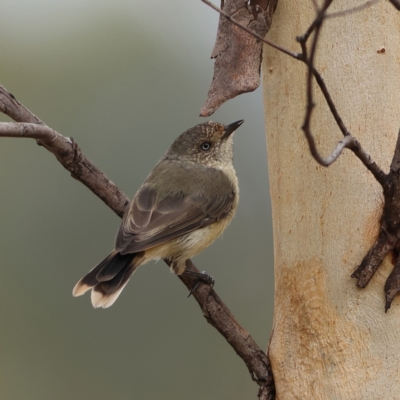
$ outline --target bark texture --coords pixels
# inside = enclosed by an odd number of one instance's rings
[[[273,218],[276,286],[274,324],[269,351],[278,399],[396,399],[400,390],[400,298],[395,299],[389,312],[385,314],[384,282],[393,268],[389,255],[366,289],[358,289],[350,276],[377,238],[382,207],[382,190],[371,174],[350,151],[345,151],[338,161],[328,168],[320,167],[311,157],[301,127],[305,110],[305,65],[265,46],[263,66],[268,152]],[[400,87],[400,16],[389,2],[380,2],[366,10],[326,21],[318,47],[316,66],[323,76],[338,110],[350,131],[362,144],[376,162],[387,172],[394,152],[399,125]],[[294,51],[299,51],[295,38],[304,32],[315,15],[312,2],[280,0],[268,38]],[[314,85],[316,109],[311,122],[319,152],[327,156],[342,137],[318,89]],[[359,5],[358,0],[336,1],[329,12],[339,11]]]

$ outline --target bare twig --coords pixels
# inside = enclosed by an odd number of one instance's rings
[[[321,9],[317,6],[315,2],[313,2],[314,6],[315,10],[316,8],[317,15],[304,34],[296,38],[298,42],[303,43],[301,42],[306,43],[308,40],[310,36],[314,31],[319,24],[320,27],[322,23],[325,15],[325,13],[332,1],[333,0],[326,0]],[[302,60],[305,61],[304,57]]]
[[[346,127],[334,103],[323,79],[320,73],[315,69],[314,64],[314,54],[310,66],[310,70],[311,74],[315,77],[316,81],[319,86],[321,91],[336,122],[343,135],[346,136],[350,134]],[[311,60],[311,55],[310,58]]]
[[[38,140],[44,144],[50,144],[58,138],[61,135],[55,131],[47,126],[42,124],[28,123],[12,123],[2,122],[0,125],[0,137],[27,138],[32,138]],[[64,138],[68,140],[68,138]]]
[[[363,163],[383,187],[387,182],[387,176],[362,147],[358,140],[350,134],[341,117],[332,99],[328,89],[321,75],[314,66],[317,44],[322,24],[325,18],[325,14],[332,1],[327,0],[318,15],[311,25],[315,31],[313,39],[309,59],[305,56],[302,61],[306,63],[308,67],[308,72],[306,85],[307,101],[306,112],[302,128],[308,142],[311,154],[320,165],[327,166],[331,165],[340,155],[345,148],[350,149]],[[336,122],[344,137],[337,145],[334,151],[326,158],[321,157],[317,150],[313,136],[311,132],[310,125],[312,113],[314,107],[312,87],[312,77],[314,76],[321,91]],[[309,35],[304,35],[298,38],[303,48],[306,48],[306,38]]]
[[[26,136],[38,139],[38,143],[54,154],[60,163],[70,172],[73,177],[81,182],[86,186],[121,217],[129,201],[128,197],[91,162],[82,152],[79,147],[72,138],[67,138],[48,127],[38,118],[15,99],[15,97],[0,85],[0,111],[7,115],[11,118],[18,122],[38,124],[39,127],[44,127],[42,133],[48,133],[52,132],[56,137],[50,136],[50,142],[40,140],[39,136],[34,136],[31,130],[32,136]],[[9,136],[15,136],[15,129],[17,128],[12,127]],[[20,129],[25,129],[29,132],[32,128],[25,125]],[[37,128],[37,135],[41,128]],[[2,136],[5,136],[4,131]]]
[[[74,141],[53,130],[42,122],[21,104],[4,87],[0,86],[0,111],[21,123],[0,123],[0,137],[27,137],[39,140],[41,145],[54,154],[63,166],[71,172],[72,176],[87,186],[93,193],[104,201],[121,218],[129,202],[128,197],[109,180],[91,161],[87,159]],[[274,384],[269,360],[265,352],[255,342],[247,331],[241,327],[227,307],[221,300],[214,290],[207,285],[201,284],[193,294],[201,309],[206,320],[220,332],[230,344],[238,355],[242,358],[249,370],[251,377],[260,387],[259,395],[261,399],[272,400],[274,396]],[[184,274],[179,277],[184,284],[190,289],[194,286],[193,277]],[[192,271],[200,272],[189,259],[186,266]]]
[[[344,148],[348,147],[352,140],[334,104],[322,78],[318,72],[314,69],[314,61],[316,52],[316,48],[322,24],[327,7],[327,6],[320,10],[316,18],[310,26],[315,31],[313,39],[309,58],[302,59],[308,65],[308,71],[306,83],[306,88],[307,100],[306,111],[302,127],[309,145],[310,151],[315,160],[321,165],[328,166],[338,159]],[[314,108],[312,84],[312,79],[313,75],[318,77],[319,85],[329,106],[331,111],[345,138],[338,143],[332,154],[325,159],[318,153],[313,135],[312,135],[310,126],[312,114]],[[306,42],[312,29],[309,28],[304,36],[298,39],[306,48]]]
[[[327,166],[331,165],[340,155],[345,148],[352,150],[355,155],[359,158],[382,186],[386,185],[387,181],[387,176],[373,160],[369,154],[364,150],[358,140],[350,134],[341,117],[332,99],[328,89],[321,75],[314,66],[317,44],[322,24],[325,18],[325,14],[331,1],[326,1],[312,25],[315,31],[313,39],[309,58],[304,57],[303,61],[308,65],[308,72],[306,85],[307,101],[306,112],[302,128],[308,142],[311,154],[320,165]],[[344,137],[336,146],[333,152],[327,158],[323,158],[318,152],[313,135],[312,136],[310,125],[312,113],[314,107],[312,87],[312,77],[314,76],[334,118]],[[303,35],[298,39],[303,46],[301,47],[306,48],[306,39],[307,35]]]
[[[380,1],[381,0],[370,0],[362,4],[346,10],[341,11],[328,14],[325,15],[325,18],[334,18],[341,17],[360,12],[372,6]]]
[[[350,135],[352,139],[351,143],[346,147],[353,152],[360,160],[373,175],[375,178],[381,185],[384,189],[387,185],[388,181],[388,175],[384,173],[384,172],[376,163],[372,158],[362,147],[358,140],[354,136]]]
[[[348,136],[338,142],[334,150],[329,156],[325,158],[320,155],[316,147],[315,141],[313,136],[308,126],[306,128],[303,124],[303,128],[305,132],[305,135],[309,145],[310,152],[316,161],[321,165],[327,167],[329,166],[338,159],[344,149],[347,148],[352,141],[354,137]]]

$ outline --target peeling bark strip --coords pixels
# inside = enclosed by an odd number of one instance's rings
[[[129,198],[98,169],[82,152],[76,143],[72,140],[51,129],[15,99],[13,95],[0,85],[0,111],[19,123],[0,123],[0,137],[29,138],[36,139],[38,143],[54,154],[60,163],[69,171],[73,177],[88,187],[94,194],[105,202],[121,218],[129,202]],[[272,373],[268,356],[255,342],[251,336],[236,320],[228,308],[219,297],[213,288],[201,282],[192,295],[198,303],[207,321],[219,331],[245,363],[252,378],[260,387],[258,394],[260,400],[273,400],[275,396],[275,388]],[[179,277],[189,290],[197,283],[196,279],[184,273]],[[189,259],[186,264],[188,270],[201,273]]]
[[[205,117],[212,115],[224,102],[235,97],[240,94],[253,91],[260,85],[260,74],[263,43],[248,33],[233,24],[224,16],[220,15],[219,24],[216,42],[211,57],[216,59],[214,67],[214,76],[209,90],[207,99],[201,109],[200,116]],[[264,37],[270,28],[273,13],[279,0],[251,0],[249,4],[242,0],[221,0],[221,9],[231,16],[235,21],[248,28],[259,36]]]

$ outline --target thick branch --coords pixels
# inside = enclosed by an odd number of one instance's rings
[[[113,184],[91,161],[87,159],[78,146],[72,139],[63,136],[46,125],[16,100],[13,96],[0,85],[0,111],[21,123],[0,123],[0,137],[27,137],[35,139],[48,150],[53,153],[64,167],[71,172],[72,176],[87,186],[93,193],[104,201],[121,218],[129,201],[128,197]],[[193,294],[208,322],[218,330],[230,344],[238,355],[242,358],[249,370],[252,379],[260,385],[259,398],[263,400],[272,400],[274,396],[274,384],[268,357],[265,353],[255,342],[247,331],[241,327],[227,307],[211,287],[201,283]],[[179,277],[190,290],[197,279],[185,274]],[[189,259],[186,266],[193,271],[200,272]]]
[[[225,304],[221,300],[213,288],[206,284],[202,284],[194,293],[195,298],[199,305],[207,321],[222,334],[235,351],[244,361],[248,369],[253,380],[257,382],[260,386],[266,385],[272,394],[274,387],[271,369],[268,358],[265,351],[261,350],[247,331],[241,327]],[[178,276],[190,291],[193,286],[193,278],[185,274]],[[187,269],[199,272],[190,259],[186,263]]]
[[[376,241],[362,261],[361,263],[353,273],[350,277],[357,279],[357,286],[360,288],[365,288],[379,267],[382,263],[387,254],[394,248],[395,243],[393,240],[389,240],[385,231],[382,229]]]
[[[387,279],[387,280],[384,287],[386,300],[385,303],[385,311],[386,313],[389,309],[393,300],[400,292],[400,258],[398,258],[391,273]]]

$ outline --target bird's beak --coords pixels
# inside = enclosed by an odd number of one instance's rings
[[[234,133],[239,126],[244,122],[244,120],[240,120],[225,126],[225,129],[222,138],[222,140],[226,140],[230,135]]]

